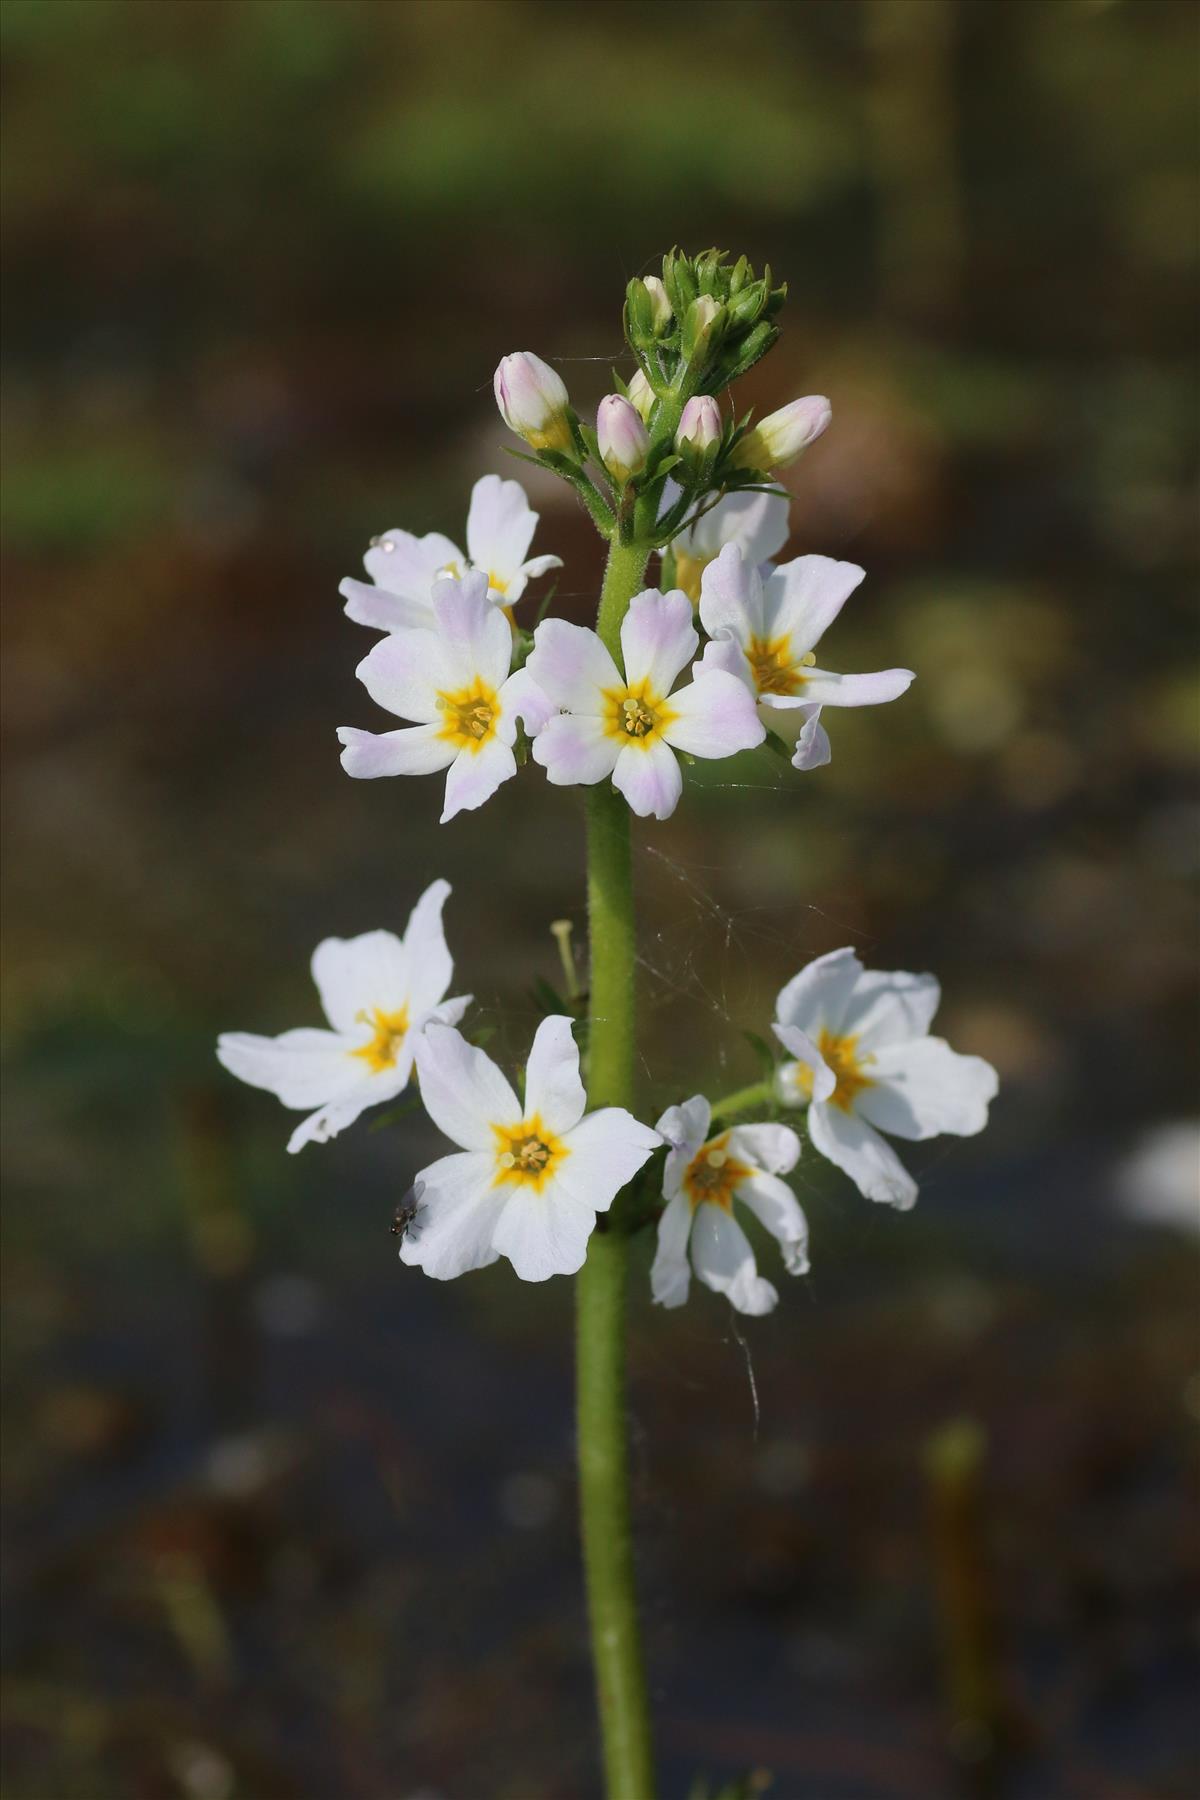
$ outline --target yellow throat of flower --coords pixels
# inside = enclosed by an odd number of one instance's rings
[[[860,1091],[875,1085],[874,1080],[861,1072],[875,1060],[869,1055],[860,1057],[857,1051],[858,1035],[836,1036],[823,1027],[817,1041],[822,1056],[836,1077],[836,1087],[827,1102],[847,1112],[851,1110],[854,1099]],[[806,1065],[797,1062],[794,1073],[797,1088],[811,1101],[813,1092],[813,1073]]]
[[[684,1174],[683,1186],[693,1210],[702,1203],[714,1204],[732,1213],[733,1194],[737,1186],[751,1175],[751,1169],[730,1155],[727,1148],[730,1136],[728,1131],[704,1144],[692,1160]]]
[[[639,684],[605,691],[604,727],[607,735],[626,745],[649,749],[664,729],[678,716],[663,696],[659,695],[644,681]]]
[[[752,637],[746,647],[746,652],[759,694],[793,696],[800,692],[806,679],[802,668],[815,664],[815,655],[811,652],[797,658],[792,651],[790,635],[783,634],[774,638]]]
[[[352,1051],[352,1055],[364,1061],[373,1073],[380,1073],[395,1067],[409,1024],[409,1014],[405,1006],[394,1012],[386,1012],[378,1008],[361,1011],[357,1016],[358,1020],[372,1027],[374,1035],[368,1043]]]
[[[511,1127],[492,1126],[496,1142],[496,1170],[493,1185],[527,1186],[539,1193],[570,1154],[564,1142],[543,1125],[537,1114]]]
[[[440,737],[454,744],[458,749],[478,752],[493,737],[499,708],[497,692],[479,676],[470,686],[453,692],[439,692],[437,702],[443,721]]]

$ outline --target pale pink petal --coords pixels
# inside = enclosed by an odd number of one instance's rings
[[[461,573],[465,566],[465,558],[457,546],[441,534],[431,533],[419,538],[405,531],[393,530],[382,534],[367,552],[364,561],[368,574],[380,588],[421,605],[427,604],[432,582],[442,573]]]
[[[533,648],[524,667],[554,706],[575,714],[601,716],[604,707],[603,692],[625,686],[612,658],[594,631],[557,619],[547,619],[536,628]]]
[[[538,515],[531,510],[525,491],[519,483],[490,473],[477,481],[473,487],[467,524],[467,548],[471,561],[476,567],[507,586],[520,571],[538,522]]]
[[[690,1269],[687,1250],[692,1224],[692,1210],[688,1197],[677,1191],[659,1218],[656,1249],[650,1275],[652,1296],[655,1303],[674,1309],[686,1302],[690,1285]]]
[[[668,744],[686,753],[704,758],[720,758],[760,745],[766,735],[752,695],[736,676],[700,665],[693,682],[670,696],[670,706],[677,716],[666,726],[662,734]]]
[[[622,747],[614,738],[608,735],[600,718],[571,714],[554,714],[533,739],[532,752],[534,760],[545,768],[549,781],[555,785],[593,784],[611,775]]]
[[[667,818],[673,813],[682,793],[682,777],[676,757],[666,742],[659,738],[650,740],[645,748],[628,745],[619,750],[612,773],[613,784],[625,797],[634,813],[641,817]],[[535,741],[535,747],[542,742],[545,734]]]
[[[856,1109],[877,1129],[914,1141],[942,1134],[969,1136],[982,1131],[987,1124],[989,1104],[999,1090],[996,1072],[983,1058],[955,1053],[944,1040],[928,1037],[917,1041],[892,1045],[878,1051],[869,1072],[875,1084],[856,1095]]]
[[[796,740],[796,746],[791,765],[800,771],[807,771],[827,765],[831,759],[831,747],[827,732],[820,722],[820,707],[813,707],[808,713],[803,726]]]
[[[557,711],[530,674],[527,667],[523,667],[508,678],[498,694],[504,717],[511,720],[520,719],[529,737],[535,737]]]
[[[808,1131],[814,1147],[848,1175],[866,1198],[907,1210],[916,1202],[918,1187],[888,1143],[862,1118],[837,1106],[814,1103],[808,1110]]]
[[[694,625],[694,609],[686,594],[677,589],[663,593],[648,588],[631,600],[620,628],[622,652],[627,682],[632,688],[645,681],[656,696],[666,696],[680,672],[695,655],[699,641]]]
[[[468,687],[479,677],[496,690],[508,676],[512,654],[512,631],[501,609],[488,600],[487,574],[473,569],[460,580],[443,579],[434,584],[432,602],[437,624],[438,639],[451,675],[451,688]]]
[[[558,556],[547,554],[530,559],[523,564],[519,573],[524,579],[521,584],[523,590],[524,581],[536,578],[552,570],[563,566],[562,559]]]
[[[727,673],[737,678],[757,701],[757,687],[751,666],[739,642],[733,636],[723,636],[707,642],[696,673],[703,671]]]
[[[385,589],[353,578],[346,578],[339,584],[339,592],[346,601],[345,613],[352,621],[387,632],[417,628],[430,629],[434,623],[434,616],[428,596],[420,601],[392,593]]]
[[[418,1211],[400,1244],[400,1260],[407,1265],[420,1267],[433,1279],[446,1280],[491,1264],[499,1255],[493,1244],[494,1229],[507,1196],[494,1185],[494,1158],[490,1153],[470,1152],[444,1157],[420,1173],[414,1185]]]
[[[363,1036],[363,1015],[375,1009],[396,1013],[410,1004],[409,959],[405,944],[391,932],[376,929],[349,939],[327,938],[316,947],[311,960],[311,971],[326,1017],[337,1032]]]
[[[568,1132],[582,1119],[586,1104],[586,1095],[580,1076],[578,1047],[573,1036],[570,1017],[553,1015],[542,1020],[535,1035],[526,1066],[524,1100],[526,1117],[538,1116],[549,1131],[558,1135]]]
[[[716,1292],[724,1294],[736,1311],[758,1317],[772,1310],[778,1301],[778,1293],[771,1284],[758,1276],[752,1248],[741,1227],[724,1209],[705,1202],[696,1208],[691,1235],[692,1262],[699,1279]]]
[[[855,707],[886,703],[902,695],[915,679],[915,672],[900,668],[865,674],[841,675],[815,668],[804,670],[803,700],[811,704]]]
[[[439,635],[435,630],[415,629],[395,632],[376,643],[354,671],[375,703],[401,718],[427,725],[440,721],[439,694],[462,686]]]
[[[428,724],[402,728],[381,735],[350,727],[337,728],[337,736],[343,747],[341,762],[343,769],[354,778],[367,779],[404,775],[420,775],[436,772],[449,766],[457,753],[457,747],[441,736],[441,725]]]
[[[745,559],[737,545],[730,543],[704,570],[701,583],[700,619],[711,638],[720,634],[730,636],[744,646],[754,637],[765,637],[763,585],[755,564]]]
[[[789,533],[789,500],[785,495],[767,492],[734,491],[723,498],[675,541],[674,547],[693,557],[715,557],[725,545],[737,545],[748,563],[759,564],[773,559],[786,543]]]
[[[416,1040],[415,1053],[422,1101],[430,1117],[443,1133],[463,1149],[495,1151],[493,1124],[512,1125],[523,1116],[514,1091],[493,1061],[452,1027],[430,1023]]]
[[[445,823],[463,811],[475,810],[489,799],[503,783],[516,774],[517,767],[512,747],[496,734],[478,750],[465,748],[459,751],[447,774],[444,808],[439,822]]]
[[[791,637],[797,658],[813,649],[828,625],[836,618],[850,595],[864,579],[865,571],[857,565],[816,554],[800,557],[774,570],[765,584],[765,636],[772,637],[785,634]]]

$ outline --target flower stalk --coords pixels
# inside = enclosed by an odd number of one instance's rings
[[[628,1239],[618,1227],[593,1233],[586,1262],[577,1277],[577,1430],[583,1553],[608,1800],[654,1800],[655,1786],[648,1706],[637,1613],[629,1497],[625,1376],[625,1294]],[[631,1105],[634,1097],[634,966],[636,949],[629,808],[608,783],[587,790],[587,869],[590,964],[588,1088],[592,1105]],[[596,629],[609,650],[618,654],[620,624],[631,599],[640,588],[648,558],[647,545],[611,543]]]

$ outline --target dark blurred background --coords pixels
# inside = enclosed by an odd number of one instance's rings
[[[833,397],[834,428],[794,470],[793,555],[811,549],[861,560],[869,578],[829,643],[835,668],[916,667],[904,701],[835,718],[833,766],[801,779],[762,753],[698,775],[673,820],[638,829],[646,1115],[682,1093],[748,1082],[775,990],[810,956],[851,941],[875,966],[937,970],[947,1037],[999,1065],[1003,1089],[986,1136],[910,1147],[923,1199],[906,1218],[869,1205],[813,1154],[800,1170],[815,1272],[741,1335],[707,1292],[671,1317],[650,1308],[642,1245],[630,1326],[639,1550],[665,1795],[759,1768],[782,1800],[1147,1799],[1195,1792],[1197,1289],[1194,799],[1197,10],[1171,0],[826,0],[667,4],[326,0],[6,0],[4,529],[6,621],[5,1800],[594,1800],[595,1749],[574,1521],[569,1282],[521,1286],[505,1266],[443,1287],[396,1263],[391,1208],[437,1141],[416,1115],[287,1158],[288,1113],[217,1069],[214,1034],[318,1022],[306,961],[318,938],[402,922],[435,874],[451,879],[450,944],[502,1052],[528,1043],[537,978],[558,978],[550,920],[582,916],[579,800],[528,771],[481,812],[438,827],[439,782],[349,783],[337,766],[336,725],[387,727],[352,675],[374,637],[343,619],[336,584],[388,526],[461,534],[471,481],[489,469],[522,476],[543,516],[536,547],[564,556],[560,609],[589,617],[600,546],[566,490],[510,460],[489,387],[500,354],[527,346],[557,361],[584,413],[611,384],[624,282],[676,243],[743,250],[791,284],[784,340],[740,395],[764,408],[813,390]]]

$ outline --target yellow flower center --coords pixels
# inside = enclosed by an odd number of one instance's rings
[[[729,1155],[727,1147],[730,1135],[728,1131],[704,1144],[692,1160],[684,1174],[683,1184],[693,1210],[702,1203],[714,1204],[732,1213],[733,1194],[738,1185],[752,1174],[751,1168]]]
[[[752,637],[746,647],[746,655],[751,667],[759,694],[792,696],[800,691],[806,679],[801,671],[804,666],[813,666],[816,656],[810,651],[798,660],[792,653],[790,635],[784,634],[771,639]]]
[[[836,1086],[828,1101],[847,1113],[851,1110],[854,1099],[859,1092],[876,1084],[861,1071],[875,1060],[869,1055],[860,1057],[857,1052],[858,1035],[836,1036],[823,1027],[817,1041],[822,1056],[836,1077]],[[798,1062],[793,1073],[797,1087],[811,1101],[813,1091],[813,1073],[806,1065]]]
[[[366,1062],[372,1073],[380,1073],[395,1066],[401,1046],[408,1029],[409,1017],[407,1007],[394,1012],[386,1012],[377,1008],[359,1011],[358,1020],[373,1027],[374,1035],[370,1041],[350,1053]]]
[[[455,692],[439,692],[437,700],[438,710],[445,716],[440,735],[460,748],[478,752],[494,734],[498,707],[497,693],[480,676],[470,686]]]
[[[493,571],[489,570],[488,575],[489,589],[502,596],[506,595],[510,584]]]
[[[713,559],[711,556],[693,556],[676,549],[675,556],[675,585],[688,595],[694,605],[698,604],[701,596],[701,584],[704,570]]]
[[[636,686],[605,690],[603,697],[605,704],[604,723],[607,734],[625,744],[632,744],[648,749],[657,736],[678,716],[662,696],[657,695],[645,680]]]
[[[492,1126],[497,1143],[495,1185],[526,1185],[538,1193],[570,1153],[566,1145],[542,1124],[538,1114],[511,1127]]]

